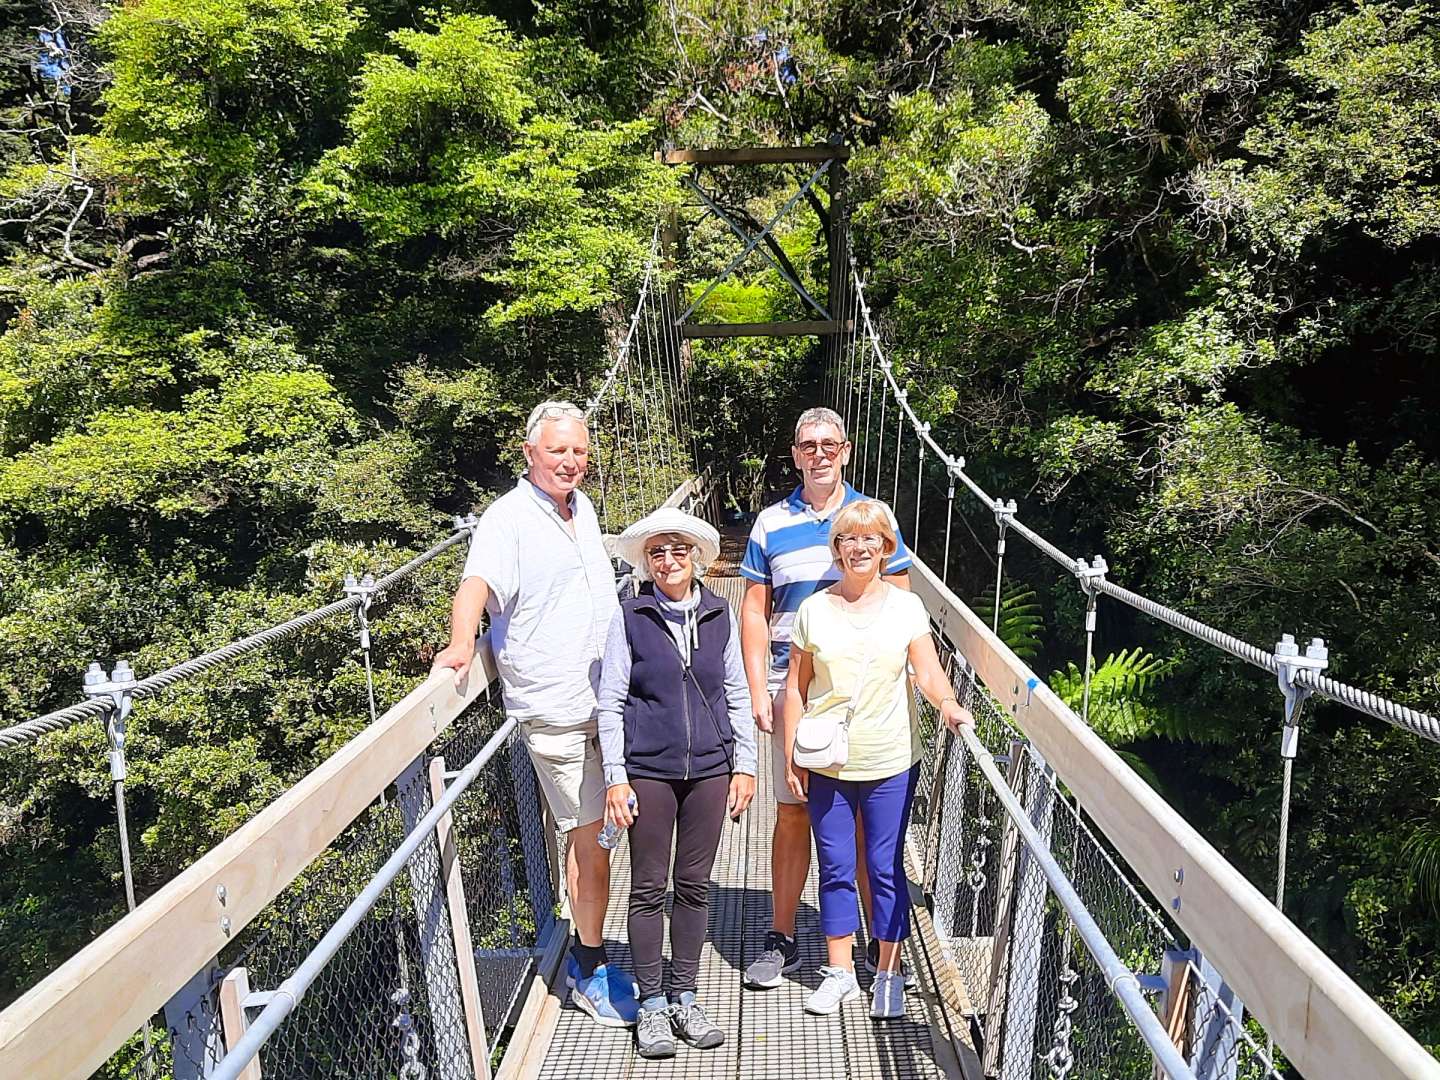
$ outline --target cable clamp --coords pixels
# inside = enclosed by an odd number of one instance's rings
[[[478,526],[479,520],[475,514],[470,513],[462,516],[458,515],[454,516],[452,520],[454,532],[467,531],[473,536],[475,530]],[[592,400],[588,405],[589,409],[595,407],[599,402]]]
[[[1097,582],[1104,580],[1108,572],[1108,567],[1102,555],[1095,555],[1091,563],[1087,564],[1083,557],[1075,561],[1073,572],[1077,579],[1082,590],[1087,597],[1093,599],[1096,592]]]
[[[1284,700],[1284,726],[1282,730],[1281,756],[1292,760],[1297,756],[1300,712],[1304,702],[1313,693],[1310,689],[1295,682],[1296,673],[1301,670],[1322,671],[1328,666],[1328,650],[1323,639],[1316,637],[1311,639],[1302,657],[1293,635],[1285,633],[1275,647],[1274,659],[1277,665],[1277,681]]]
[[[133,706],[133,690],[137,683],[134,672],[127,661],[118,660],[108,676],[99,662],[91,662],[84,676],[83,691],[88,698],[109,698],[111,706],[106,715],[106,732],[109,745],[109,762],[112,781],[119,782],[126,779],[127,771],[125,756],[126,725]]]
[[[358,582],[354,574],[347,573],[344,580],[343,590],[346,597],[357,597],[359,602],[356,613],[360,636],[360,647],[362,652],[368,652],[371,646],[369,620],[369,612],[376,589],[376,582],[373,574],[367,573]]]
[[[955,456],[947,459],[947,470],[952,477],[958,478],[964,470],[966,463],[964,456]]]
[[[1002,498],[996,497],[993,502],[992,509],[998,527],[1003,531],[1010,523],[1016,514],[1018,509],[1017,502],[1011,498],[1008,502]]]

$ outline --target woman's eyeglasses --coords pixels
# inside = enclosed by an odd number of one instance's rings
[[[853,535],[849,534],[842,534],[836,538],[836,543],[839,548],[850,550],[861,548],[869,550],[878,550],[882,548],[884,541],[881,536],[870,534]]]
[[[666,559],[673,558],[678,561],[686,561],[694,550],[693,545],[685,544],[666,544],[652,547],[646,549],[646,555],[652,561],[662,561]]]

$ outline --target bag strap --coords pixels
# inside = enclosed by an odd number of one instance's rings
[[[875,634],[868,634],[866,638],[866,644],[855,688],[852,692],[843,723],[844,727],[848,730],[858,704],[859,694],[864,689],[865,681],[874,651]],[[888,601],[890,593],[888,584],[882,584],[885,589],[880,606],[876,613],[872,626],[878,623]]]

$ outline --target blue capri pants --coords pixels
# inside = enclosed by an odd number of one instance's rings
[[[919,770],[913,765],[909,770],[882,780],[860,781],[839,780],[812,771],[809,776],[808,809],[819,859],[819,893],[821,926],[826,937],[841,937],[855,932],[859,928],[858,895],[856,884],[856,816],[863,820],[867,862],[873,905],[873,924],[869,929],[870,937],[885,941],[901,941],[909,934],[909,899],[904,866],[904,838]]]

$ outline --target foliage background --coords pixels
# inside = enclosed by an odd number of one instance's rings
[[[742,145],[848,140],[857,250],[912,401],[988,488],[1021,498],[1024,517],[1074,553],[1104,553],[1117,579],[1262,645],[1285,631],[1326,638],[1337,675],[1433,711],[1440,674],[1437,430],[1430,418],[1440,401],[1440,26],[1434,4],[1156,0],[821,0],[399,4],[396,0],[141,0],[112,9],[97,0],[0,0],[5,52],[0,301],[0,712],[9,722],[70,701],[90,659],[125,656],[145,672],[336,595],[343,572],[391,566],[510,482],[516,427],[533,398],[588,386],[635,282],[656,213],[676,189],[650,156],[657,144]],[[1288,912],[1432,1049],[1440,1048],[1440,753],[1403,734],[1323,703],[1308,710],[1297,774]],[[339,625],[136,713],[133,760],[142,893],[163,881],[363,724],[363,686],[343,659],[354,638]],[[1106,732],[1266,892],[1274,886],[1280,695],[1261,677],[1103,603],[1097,655],[1115,655]],[[84,725],[0,762],[0,1000],[14,995],[116,915],[119,889],[101,733]],[[702,446],[728,468],[733,510],[752,509],[783,483],[787,420],[817,387],[815,357],[805,344],[707,343],[693,350]],[[1079,590],[1011,543],[1007,566],[1044,617],[1024,620],[1039,666],[1065,683],[1081,653]],[[388,608],[377,628],[387,700],[421,672],[442,631],[448,564]],[[713,318],[803,317],[777,276],[750,263],[702,312]],[[789,175],[735,170],[706,178],[726,206],[762,221],[781,204]],[[993,572],[989,515],[974,513],[951,568],[966,595],[984,594]],[[780,232],[781,249],[811,284],[825,280],[824,248],[812,219],[798,211]],[[726,259],[725,235],[712,220],[686,239],[687,282]],[[65,50],[36,37],[62,19]]]

